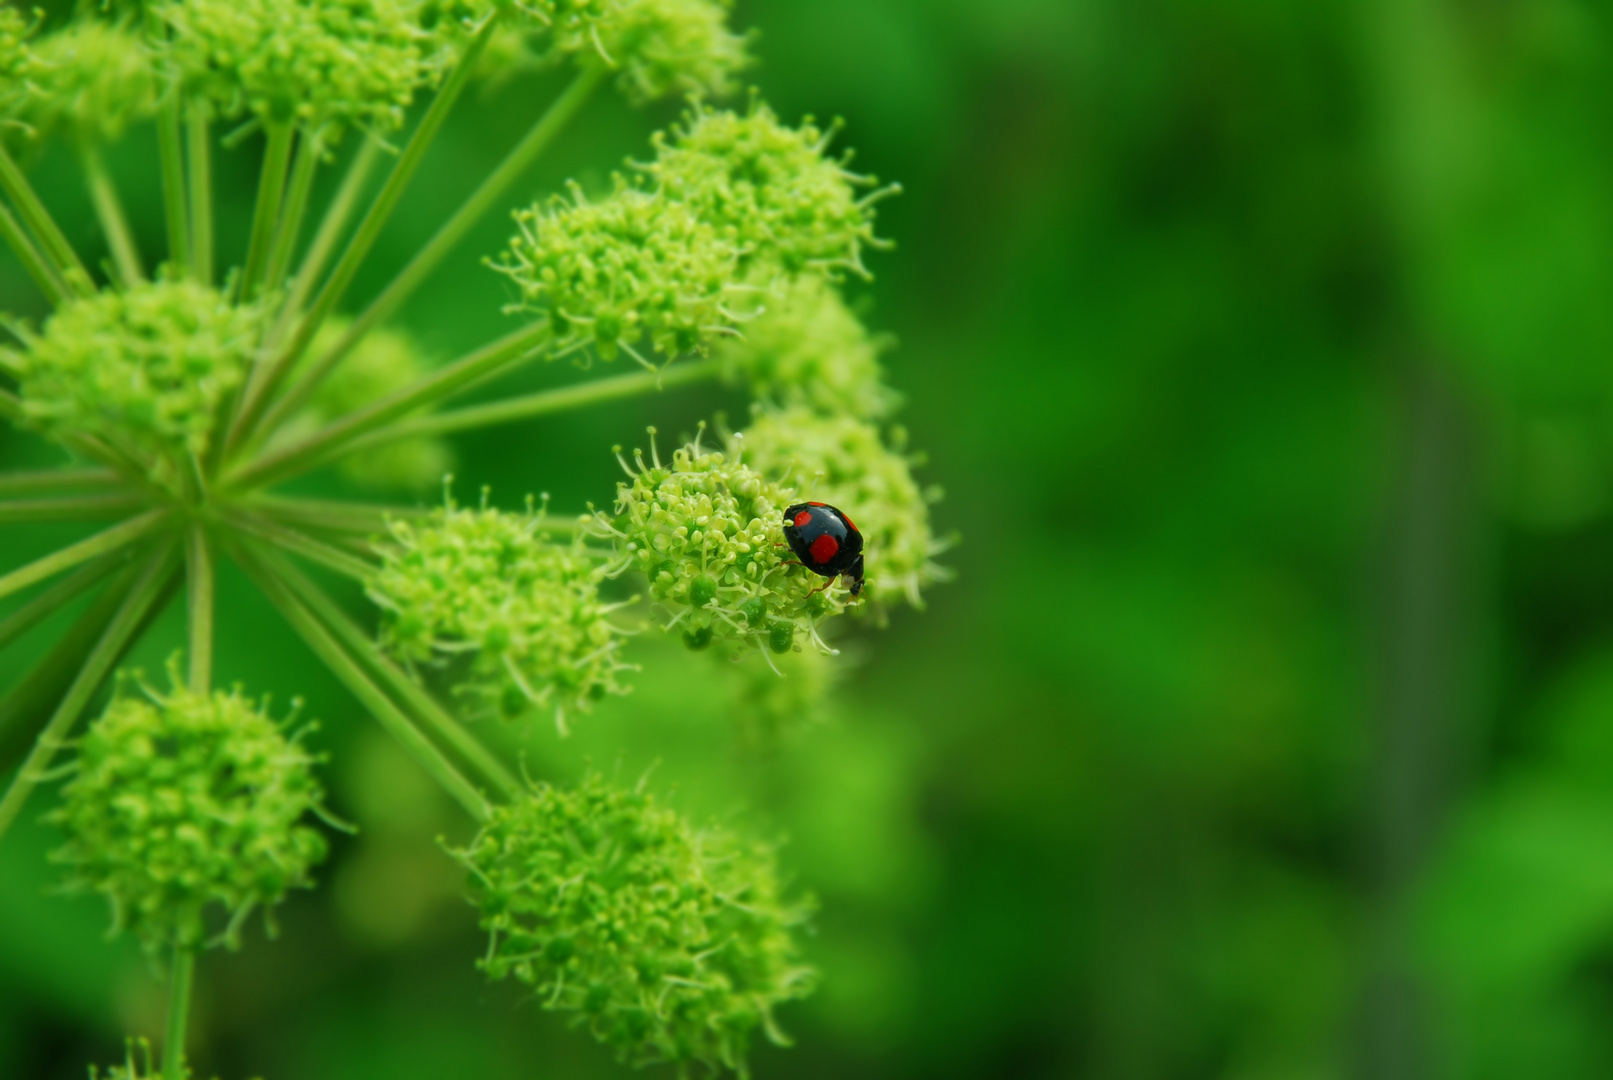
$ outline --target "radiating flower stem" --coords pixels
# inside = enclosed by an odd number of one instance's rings
[[[214,636],[215,586],[215,567],[209,540],[201,523],[193,523],[189,531],[186,548],[188,652],[190,690],[198,694],[207,694],[211,687],[211,680]]]
[[[243,532],[290,552],[297,554],[356,581],[362,582],[373,576],[377,568],[374,564],[299,531],[266,518],[243,511],[234,511],[227,514],[228,523]]]
[[[143,500],[130,494],[113,494],[19,501],[0,501],[0,524],[49,521],[68,521],[95,520],[124,517],[143,506]]]
[[[169,84],[157,118],[160,164],[170,261],[183,272],[188,269],[194,257],[188,212],[182,126],[182,102],[178,84]]]
[[[721,364],[713,358],[676,364],[657,372],[636,372],[450,411],[406,419],[379,429],[353,442],[348,449],[353,452],[397,440],[491,426],[584,407],[716,378],[721,372]]]
[[[424,517],[428,511],[415,507],[310,499],[269,495],[259,495],[241,505],[266,514],[278,522],[299,528],[341,533],[381,534],[386,531],[388,518]]]
[[[306,133],[299,139],[288,189],[278,224],[275,229],[269,251],[263,282],[264,292],[273,293],[281,286],[294,251],[301,228],[313,182],[323,150],[321,133]]]
[[[168,517],[167,510],[153,510],[77,543],[61,549],[0,577],[0,597],[6,596],[82,563],[125,547],[149,532]]]
[[[353,322],[338,342],[307,371],[266,414],[262,425],[271,431],[303,405],[320,383],[368,332],[392,314],[516,180],[524,174],[588,100],[606,73],[598,63],[585,66],[506,157],[425,245]]]
[[[266,130],[266,142],[247,256],[236,289],[236,297],[243,302],[251,302],[257,294],[280,213],[286,187],[286,175],[296,130],[289,121],[269,124]]]
[[[62,468],[20,471],[0,472],[0,496],[40,492],[116,486],[120,481],[119,475],[110,470]]]
[[[8,829],[32,791],[44,778],[52,760],[81,713],[141,626],[149,610],[165,590],[174,562],[172,544],[165,544],[149,557],[141,573],[79,669],[75,677],[0,801],[0,837]]]
[[[534,323],[425,376],[414,383],[336,421],[295,444],[256,460],[226,478],[226,486],[239,492],[261,487],[309,470],[342,454],[353,440],[411,412],[444,399],[466,387],[540,354],[546,348],[551,333],[546,323]]]
[[[176,942],[171,963],[167,1029],[167,1035],[163,1051],[163,1080],[185,1080],[184,1067],[184,1050],[194,979],[195,951]]]
[[[301,321],[290,340],[250,387],[226,444],[231,449],[253,434],[271,397],[341,299],[420,164],[465,85],[481,53],[500,21],[495,13],[471,41],[425,113],[314,302],[308,316]]]
[[[28,235],[20,223],[7,207],[0,205],[0,236],[11,249],[53,306],[58,306],[68,297],[68,288],[54,267]]]
[[[57,274],[73,291],[85,296],[93,294],[95,290],[91,279],[78,256],[21,171],[4,147],[0,145],[0,186],[12,201],[18,214],[51,262]]]
[[[86,137],[79,141],[79,153],[93,207],[105,235],[114,265],[125,288],[145,280],[144,268],[119,198],[106,166],[99,145]]]
[[[4,648],[121,566],[127,563],[127,551],[118,551],[91,562],[43,591],[0,620],[0,649]]]
[[[187,119],[186,148],[188,163],[190,228],[189,233],[191,248],[190,263],[196,280],[204,284],[211,284],[213,276],[213,222],[210,127],[205,105],[198,102],[191,105]]]
[[[239,561],[260,588],[314,652],[429,775],[462,805],[479,822],[485,822],[492,812],[486,799],[373,681],[354,658],[333,638],[330,632],[263,562],[256,551],[238,550]]]

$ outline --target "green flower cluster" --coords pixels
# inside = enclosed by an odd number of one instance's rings
[[[581,59],[595,57],[619,72],[618,83],[630,99],[642,102],[674,94],[727,94],[734,73],[748,62],[743,39],[732,33],[726,23],[732,0],[555,0],[552,6],[554,51]]]
[[[149,1041],[142,1039],[131,1039],[126,1042],[126,1054],[124,1062],[110,1067],[104,1075],[104,1080],[165,1080],[160,1069],[156,1064]],[[180,1061],[179,1070],[180,1080],[189,1080],[193,1075],[188,1062]],[[102,1074],[96,1066],[92,1065],[89,1072],[90,1080],[102,1080]]]
[[[713,351],[723,362],[727,379],[746,382],[757,396],[783,404],[806,404],[821,412],[872,420],[888,414],[896,404],[896,394],[883,384],[878,356],[884,343],[871,336],[860,320],[848,309],[835,286],[819,277],[803,276],[777,286],[765,299],[763,312],[743,326],[743,337],[725,340]]]
[[[575,1013],[576,1022],[632,1064],[698,1062],[747,1074],[745,1056],[750,1033],[760,1026],[776,1041],[783,1042],[771,1017],[777,1005],[810,993],[815,975],[798,961],[791,929],[805,919],[806,909],[783,902],[772,850],[716,830],[697,833],[677,814],[659,806],[646,793],[616,788],[594,774],[570,792],[544,785],[497,809],[469,847],[453,853],[470,869],[470,886],[492,940],[482,966],[492,978],[514,977],[533,987],[549,1008]]]
[[[874,182],[848,172],[843,164],[823,155],[830,136],[807,120],[799,129],[784,126],[768,106],[757,100],[745,114],[697,107],[671,137],[656,134],[657,160],[646,168],[668,198],[687,204],[741,254],[741,269],[766,275],[777,267],[791,276],[810,270],[833,275],[845,269],[866,277],[861,258],[862,246],[879,243],[874,237],[872,199],[859,199],[854,188]]]
[[[780,409],[757,408],[750,428],[731,439],[732,450],[760,474],[773,478],[791,477],[807,498],[828,502],[852,514],[865,540],[866,590],[879,601],[905,599],[916,608],[922,606],[922,587],[948,575],[932,558],[946,546],[932,535],[927,506],[939,497],[937,492],[921,490],[913,479],[909,459],[886,446],[877,427],[849,415],[825,416],[799,405]]]
[[[297,421],[283,427],[277,436],[286,443],[306,436],[312,429],[349,414],[419,380],[429,369],[413,338],[402,330],[382,327],[369,331],[320,385]],[[392,490],[422,490],[440,484],[452,466],[452,452],[446,440],[421,436],[386,443],[349,454],[341,459],[336,468],[348,480],[360,486]],[[324,355],[343,337],[351,322],[344,317],[330,317],[303,356],[304,367]]]
[[[310,886],[310,869],[327,854],[321,833],[301,823],[307,813],[321,813],[322,792],[313,775],[314,757],[261,707],[236,692],[199,695],[177,684],[166,696],[146,689],[143,697],[121,692],[81,740],[73,778],[65,785],[62,804],[47,819],[65,831],[68,840],[52,857],[67,868],[66,886],[70,891],[103,893],[111,903],[115,930],[133,930],[148,950],[209,944],[209,914],[215,904],[228,918],[222,934],[214,938],[235,947],[242,922],[255,908],[277,905],[291,888]]]
[[[19,380],[25,418],[48,436],[95,435],[143,459],[205,453],[219,405],[242,382],[258,341],[260,318],[256,309],[231,305],[217,290],[188,280],[161,280],[71,301],[50,317],[39,334],[24,333],[24,350],[0,349],[0,365]]]
[[[405,0],[166,0],[155,8],[172,29],[170,57],[188,86],[209,99],[228,116],[249,111],[266,123],[300,122],[314,128],[329,124],[386,131],[400,127],[415,90],[434,74],[428,55],[428,37],[415,21],[414,6]]]
[[[840,589],[821,589],[823,581],[796,564],[782,536],[782,511],[795,500],[795,493],[721,452],[702,450],[698,441],[675,451],[668,466],[653,451],[650,465],[636,453],[637,470],[627,467],[632,482],[619,484],[614,517],[592,514],[584,522],[615,543],[619,554],[618,571],[633,568],[647,575],[651,597],[674,615],[665,629],[681,628],[686,644],[698,650],[718,641],[745,641],[781,654],[799,646],[798,638],[806,638],[822,651],[830,651],[817,632],[818,622],[845,609]]]
[[[0,116],[11,117],[25,105],[32,93],[32,80],[37,71],[37,62],[30,40],[36,27],[36,21],[25,18],[21,10],[9,4],[0,5]]]
[[[551,708],[563,733],[567,714],[586,710],[604,694],[625,692],[617,680],[621,634],[607,617],[613,609],[598,596],[603,569],[576,545],[559,545],[547,538],[539,514],[514,515],[491,509],[466,510],[450,503],[423,523],[396,521],[391,524],[392,543],[381,547],[382,567],[368,584],[369,595],[383,609],[382,645],[407,662],[442,661],[469,654],[469,675],[458,689],[471,697],[480,710],[514,719],[536,707]]]
[[[684,206],[619,182],[612,197],[591,203],[574,187],[572,201],[556,199],[545,209],[534,208],[515,214],[520,229],[498,269],[510,276],[520,288],[525,308],[541,311],[552,326],[559,349],[589,343],[606,360],[623,348],[640,359],[633,344],[647,334],[654,349],[670,357],[703,348],[706,340],[729,322],[722,303],[736,266],[733,250],[718,240],[714,231]]]
[[[131,124],[148,118],[156,112],[160,87],[157,70],[144,37],[125,25],[87,16],[37,40],[34,47],[37,65],[34,81],[40,92],[29,100],[28,116],[41,130],[64,125],[80,136],[109,141],[120,137]]]

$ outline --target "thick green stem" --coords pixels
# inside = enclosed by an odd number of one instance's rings
[[[117,552],[90,563],[71,575],[44,590],[0,621],[0,649],[4,648],[69,603],[127,561],[125,552]]]
[[[0,235],[16,255],[29,274],[54,306],[58,306],[68,297],[68,289],[55,268],[31,239],[16,218],[6,206],[0,205]]]
[[[193,523],[187,538],[186,558],[187,576],[187,619],[189,654],[189,686],[194,693],[207,694],[211,687],[214,632],[215,580],[214,560],[206,533],[200,523]]]
[[[465,387],[543,353],[551,333],[545,323],[535,323],[426,376],[415,383],[346,416],[293,445],[258,459],[228,478],[227,485],[238,492],[264,486],[316,467],[342,453],[350,442],[420,408],[440,401]]]
[[[193,949],[177,943],[174,948],[171,968],[166,1039],[163,1054],[163,1080],[185,1080],[184,1049],[194,981],[195,954]]]
[[[170,261],[182,272],[187,269],[193,256],[187,212],[187,200],[184,153],[182,134],[182,104],[180,90],[176,80],[168,87],[157,118],[160,164]]]
[[[0,597],[6,596],[82,563],[125,547],[151,531],[168,516],[165,510],[153,510],[42,558],[0,577]]]
[[[38,736],[32,750],[24,760],[0,804],[0,836],[4,833],[17,816],[29,795],[43,778],[56,752],[62,745],[74,724],[143,622],[148,611],[165,589],[172,566],[172,548],[166,545],[149,559],[142,573],[91,651],[52,716]]]
[[[721,364],[713,358],[674,365],[661,372],[637,372],[446,412],[406,419],[374,431],[349,445],[350,452],[401,439],[434,435],[513,422],[622,399],[715,378],[721,374]]]
[[[231,432],[229,446],[234,446],[253,434],[263,413],[281,380],[290,372],[328,316],[334,311],[420,164],[467,81],[483,49],[499,24],[499,15],[490,17],[464,52],[429,107],[314,302],[312,309],[260,380],[255,381]]]
[[[145,280],[144,268],[114,184],[106,167],[99,145],[86,136],[79,141],[80,156],[91,201],[106,238],[113,262],[123,285],[126,289]]]
[[[242,511],[235,511],[228,514],[229,522],[242,531],[275,546],[299,555],[356,581],[365,582],[373,576],[378,568],[375,563],[360,558],[299,531],[261,516]]]
[[[348,617],[338,604],[305,575],[282,559],[276,559],[274,568],[308,608],[331,629],[346,648],[368,666],[432,733],[458,754],[503,796],[512,797],[521,790],[520,781],[485,746],[381,651],[370,637]]]
[[[415,290],[491,207],[530,167],[584,105],[604,77],[604,69],[595,63],[583,68],[567,88],[468,199],[354,321],[342,338],[301,377],[264,417],[263,428],[272,430],[301,407],[321,382],[368,332],[388,317]]]
[[[478,822],[487,821],[492,809],[486,799],[373,681],[321,623],[290,591],[277,575],[266,567],[253,552],[240,552],[240,561],[249,574],[314,652],[429,775],[464,806]]]
[[[8,524],[30,522],[100,520],[123,517],[143,504],[143,500],[131,495],[117,494],[19,501],[0,501],[0,524]]]
[[[58,275],[71,289],[84,296],[92,295],[95,289],[90,277],[76,253],[19,168],[4,147],[0,145],[0,185],[14,204],[21,219],[36,239]]]
[[[186,148],[188,166],[190,227],[189,234],[191,246],[190,264],[196,280],[209,285],[213,277],[213,222],[210,131],[208,115],[204,103],[192,103],[187,119]]]
[[[0,472],[0,496],[7,496],[40,492],[117,486],[121,480],[117,473],[104,469],[69,469],[65,468],[6,472]]]
[[[266,143],[246,260],[237,287],[237,298],[248,302],[254,299],[267,261],[273,233],[279,223],[286,186],[286,176],[296,130],[290,122],[274,122],[266,128]]]
[[[323,150],[322,133],[305,133],[298,144],[285,203],[271,243],[263,284],[264,291],[273,294],[283,284],[301,229],[313,183]]]

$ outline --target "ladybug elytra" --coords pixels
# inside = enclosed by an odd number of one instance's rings
[[[860,532],[848,516],[837,508],[821,502],[791,504],[784,512],[783,533],[788,544],[803,566],[815,573],[831,580],[842,575],[848,578],[851,597],[856,598],[862,590],[864,577],[863,540]]]

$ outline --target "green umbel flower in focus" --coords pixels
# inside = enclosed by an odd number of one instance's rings
[[[516,215],[520,228],[499,268],[520,287],[523,307],[540,313],[549,321],[560,349],[588,343],[606,360],[623,348],[643,360],[635,345],[646,337],[654,349],[669,357],[701,349],[735,320],[724,309],[724,297],[737,272],[735,251],[685,206],[618,182],[616,192],[606,199],[591,203],[574,187],[572,200],[554,200],[547,208],[522,211]]]
[[[567,716],[585,710],[605,694],[625,692],[616,677],[625,667],[619,659],[621,634],[607,616],[615,609],[598,595],[602,569],[577,546],[554,543],[543,531],[542,518],[535,514],[515,515],[492,509],[468,510],[449,504],[423,522],[396,521],[391,526],[391,543],[381,546],[382,568],[368,584],[369,595],[383,609],[381,644],[408,663],[445,662],[464,657],[469,668],[456,690],[470,697],[478,710],[513,718],[537,708],[552,711],[563,732]]]
[[[210,99],[226,116],[250,112],[267,123],[296,121],[315,128],[328,124],[387,131],[399,128],[416,89],[432,76],[428,35],[414,22],[414,6],[402,0],[167,0],[155,8],[172,29],[171,59],[188,87]]]
[[[896,394],[883,384],[878,356],[883,343],[872,337],[859,319],[847,308],[836,286],[816,276],[802,276],[778,286],[762,298],[763,312],[743,325],[741,337],[726,339],[716,346],[715,355],[723,361],[727,378],[748,383],[756,396],[782,404],[803,404],[827,414],[846,414],[871,421],[885,415],[896,405]]]
[[[844,609],[844,588],[819,589],[823,580],[794,564],[782,534],[782,510],[797,499],[796,493],[722,452],[703,450],[697,443],[674,450],[670,464],[663,464],[653,450],[650,464],[636,454],[637,469],[628,468],[632,482],[619,484],[614,517],[595,514],[587,522],[615,542],[619,555],[618,570],[632,568],[646,574],[652,599],[673,615],[665,629],[679,629],[690,648],[703,648],[717,641],[745,642],[780,654],[809,641],[822,651],[830,651],[817,632],[821,620]]]
[[[785,127],[765,104],[758,102],[746,113],[697,108],[671,136],[656,135],[657,160],[647,168],[666,198],[686,204],[742,254],[741,269],[765,276],[775,267],[793,276],[809,270],[833,276],[846,269],[865,277],[861,249],[881,243],[874,238],[872,198],[859,198],[855,189],[874,182],[849,172],[843,163],[824,156],[829,136],[808,120],[799,128]]]
[[[852,416],[824,416],[800,405],[781,409],[758,408],[748,429],[731,440],[733,451],[760,474],[773,478],[789,477],[803,498],[825,501],[849,513],[864,537],[866,591],[880,602],[904,599],[915,607],[922,606],[922,587],[950,575],[932,560],[946,545],[932,535],[927,506],[939,497],[938,492],[921,490],[913,478],[909,458],[885,445],[877,428]]]
[[[25,334],[23,350],[0,350],[0,364],[19,381],[25,419],[49,437],[89,435],[104,439],[142,461],[181,458],[208,450],[219,403],[241,383],[257,345],[260,322],[256,309],[231,305],[218,291],[193,281],[144,282],[126,291],[110,290],[65,304],[45,322],[40,334]]]
[[[574,1020],[632,1064],[697,1062],[745,1073],[748,1038],[758,1028],[783,1043],[772,1016],[776,1006],[811,992],[814,973],[800,963],[792,930],[806,918],[807,908],[784,902],[772,850],[717,829],[699,831],[639,790],[622,790],[593,774],[572,791],[541,785],[499,808],[466,849],[453,852],[470,870],[470,887],[492,941],[481,965],[494,979],[513,977],[531,986],[546,1007],[574,1014]]]
[[[176,945],[192,948],[220,940],[235,946],[241,924],[252,911],[277,905],[291,889],[311,886],[310,869],[326,856],[326,841],[304,819],[321,811],[322,791],[313,774],[314,757],[259,705],[236,691],[199,695],[178,684],[167,694],[127,692],[126,685],[83,737],[71,780],[64,787],[62,804],[47,818],[66,833],[67,841],[52,857],[65,867],[69,891],[101,893],[110,900],[115,930],[131,930],[148,950],[157,951]]]
[[[154,115],[158,104],[159,82],[153,56],[143,36],[126,25],[93,18],[81,18],[35,42],[38,93],[30,99],[27,115],[40,130],[62,125],[78,135],[104,141],[118,139],[130,125]]]

